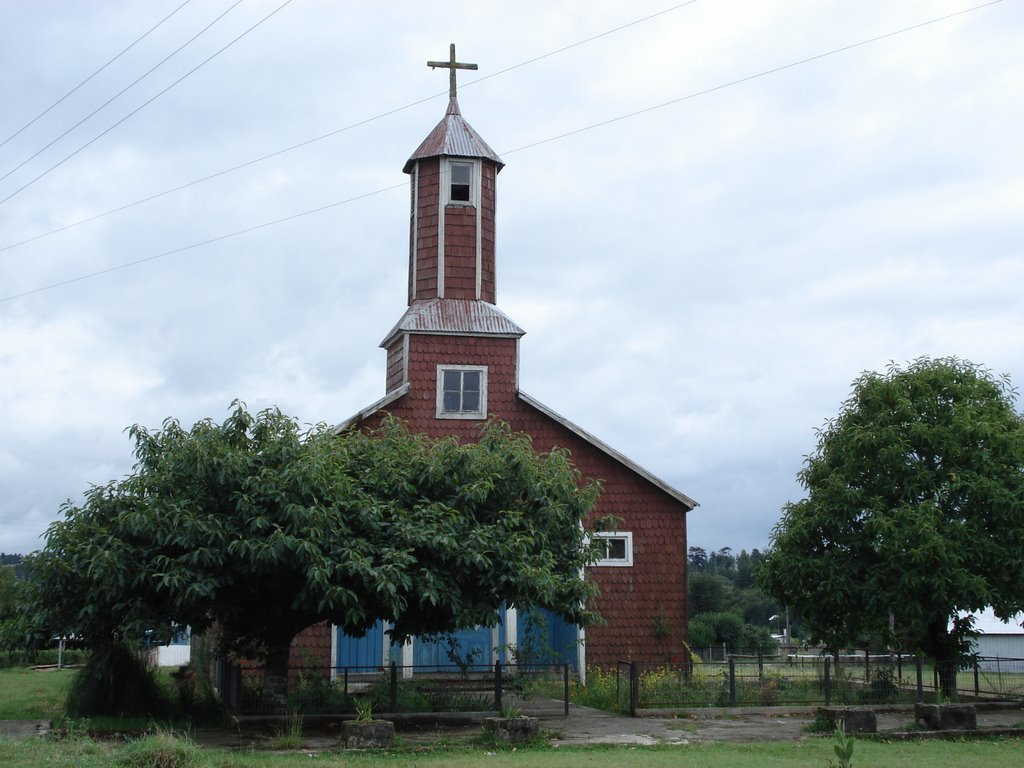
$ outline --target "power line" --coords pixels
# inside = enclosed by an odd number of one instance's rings
[[[647,108],[596,123],[526,145],[499,153],[505,155],[526,150],[564,138],[572,136],[730,87],[775,74],[808,63],[915,30],[1002,2],[1002,0],[992,0],[986,3],[850,44],[700,91],[696,92]],[[405,182],[294,214],[136,260],[0,298],[1,303],[39,293],[73,283],[82,281],[255,231],[298,219],[379,194],[407,186]]]
[[[153,102],[250,33],[292,2],[292,0],[287,0],[279,6],[225,45],[159,92],[63,159],[29,181],[0,200],[0,205],[5,203],[28,187],[54,170]]]
[[[0,179],[2,181],[44,152],[106,107],[137,84],[147,77],[210,29],[244,0],[236,0],[236,2],[219,15],[204,28],[131,83],[115,94],[76,123],[3,175]]]
[[[294,150],[302,148],[361,126],[419,105],[449,93],[445,90],[410,103],[300,142],[287,147],[190,181],[106,211],[62,226],[20,241],[0,246],[0,253],[128,209],[251,166]],[[582,40],[465,83],[460,87],[465,88],[561,53],[695,3],[698,0],[687,1]]]
[[[0,143],[0,147],[4,146],[10,141],[36,122],[90,81],[132,48],[167,21],[192,0],[185,0],[184,2],[111,59],[48,107]]]
[[[400,184],[389,186],[302,212],[290,215],[210,238],[205,240],[96,271],[78,276],[20,293],[0,298],[0,303],[46,291],[55,288],[71,284],[128,268],[252,232],[315,214],[363,199],[407,186],[406,181]]]
[[[688,100],[770,75],[814,61],[876,42],[901,34],[912,31],[1002,2],[1004,0],[992,0],[986,3],[939,17],[825,52],[808,57],[683,96],[649,107],[599,122],[513,149],[503,151],[501,154],[506,155],[522,151],[647,113]]]

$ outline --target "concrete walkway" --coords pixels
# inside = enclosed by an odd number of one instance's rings
[[[557,708],[551,707],[539,712],[542,729],[551,735],[551,743],[559,745],[615,744],[628,745],[682,744],[723,742],[744,743],[799,740],[812,737],[806,728],[815,718],[816,707],[782,707],[690,710],[683,716],[649,716],[633,718],[571,704],[568,718]],[[467,743],[480,735],[481,715],[439,723],[430,721],[417,727],[410,723],[399,725],[403,746]],[[202,746],[228,748],[266,748],[272,737],[267,729],[241,724],[233,729],[199,729],[192,735]],[[977,717],[979,731],[1024,736],[1024,709],[1018,706],[979,707]],[[904,708],[877,712],[879,733],[895,737],[908,733],[921,737],[914,724],[913,708]],[[338,748],[340,729],[336,722],[318,725],[306,723],[304,749],[320,752]],[[0,738],[24,738],[47,734],[50,721],[0,721]]]

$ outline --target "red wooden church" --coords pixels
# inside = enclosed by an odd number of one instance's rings
[[[412,431],[435,436],[454,434],[467,441],[477,439],[482,420],[497,418],[530,435],[537,451],[566,448],[582,475],[603,481],[594,516],[615,515],[622,521],[617,532],[607,534],[606,556],[589,570],[601,589],[599,608],[608,624],[579,631],[550,615],[525,617],[509,607],[497,628],[458,633],[458,652],[484,663],[505,659],[508,650],[544,638],[554,656],[582,670],[587,664],[610,665],[623,658],[658,663],[683,654],[687,617],[686,515],[697,503],[521,390],[518,373],[519,341],[525,332],[496,306],[495,226],[497,177],[505,164],[461,115],[454,88],[456,63],[453,45],[451,60],[431,65],[451,67],[451,95],[446,114],[410,157],[403,170],[411,176],[411,215],[407,309],[381,343],[387,354],[385,396],[338,426],[339,430],[377,425],[385,411],[407,421]],[[350,638],[336,630],[321,643],[330,643],[333,666],[376,668],[389,658],[406,665],[448,664],[447,650],[427,640],[390,648],[382,625],[363,639]]]

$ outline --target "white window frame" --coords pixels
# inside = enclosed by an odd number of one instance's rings
[[[482,420],[487,418],[487,404],[488,370],[487,366],[467,365],[446,365],[438,364],[437,368],[436,383],[436,418],[443,419],[459,419]],[[443,384],[444,372],[455,371],[462,372],[475,371],[480,373],[480,399],[478,411],[454,412],[444,410],[444,388]]]
[[[598,566],[623,567],[631,567],[633,564],[633,536],[632,532],[626,532],[617,531],[613,532],[597,532],[593,534],[594,539],[617,540],[623,540],[625,543],[625,558],[614,558],[604,557],[597,560],[593,565]]]
[[[442,181],[443,199],[443,205],[455,205],[471,207],[476,207],[480,196],[480,187],[481,169],[480,162],[471,158],[446,158]],[[468,166],[470,170],[469,195],[469,200],[455,200],[451,199],[452,177],[452,168],[456,165]]]

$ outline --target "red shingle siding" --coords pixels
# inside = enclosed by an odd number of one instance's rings
[[[448,298],[467,299],[471,300],[476,299],[476,275],[477,271],[476,226],[477,211],[475,207],[452,205],[445,208],[445,263],[444,296]]]
[[[408,422],[412,431],[437,436],[455,434],[467,441],[478,437],[481,421],[437,419],[435,415],[437,364],[488,365],[488,414],[508,421],[514,430],[532,435],[534,448],[545,452],[556,446],[568,449],[583,477],[600,479],[603,487],[593,516],[614,515],[621,519],[619,530],[633,532],[633,565],[629,567],[592,567],[590,574],[602,588],[599,607],[608,625],[588,628],[586,645],[587,663],[605,666],[629,659],[655,663],[684,658],[686,603],[686,526],[684,505],[574,433],[518,398],[515,385],[516,339],[486,337],[414,336],[410,337],[409,374],[410,392],[387,407],[388,411]],[[655,629],[659,624],[669,628],[667,636]],[[375,427],[380,417],[373,417],[364,424]]]
[[[415,262],[415,278],[414,293],[409,297],[410,303],[417,298],[428,299],[437,296],[439,219],[438,215],[440,200],[440,173],[439,160],[435,158],[419,161],[415,182],[417,186],[416,211],[414,224],[416,237],[410,244],[411,257]]]
[[[480,299],[492,304],[496,303],[495,261],[496,257],[496,226],[495,221],[496,199],[496,165],[483,161],[482,166],[481,193],[481,251],[482,255],[481,274],[481,294]]]
[[[387,350],[386,381],[385,393],[389,393],[403,384],[403,338],[400,334]]]
[[[292,641],[289,657],[289,666],[293,671],[300,668],[324,668],[334,664],[330,661],[331,655],[332,640],[331,633],[332,629],[330,622],[321,622],[305,629]]]

